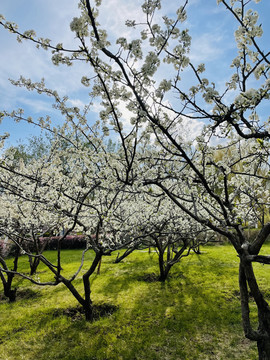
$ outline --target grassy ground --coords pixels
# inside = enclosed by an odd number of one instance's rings
[[[50,360],[130,360],[153,360],[157,359],[168,360],[184,359],[189,360],[206,359],[246,360],[257,359],[256,344],[250,342],[244,338],[241,323],[240,306],[237,275],[238,261],[231,246],[204,247],[201,255],[192,254],[174,267],[168,281],[164,284],[153,281],[153,273],[158,273],[156,253],[135,252],[119,264],[113,264],[114,256],[103,259],[101,274],[92,278],[92,296],[94,303],[100,306],[105,304],[110,313],[97,319],[92,323],[86,323],[82,315],[71,310],[77,306],[76,300],[63,285],[42,288],[29,284],[26,280],[16,279],[18,290],[18,299],[16,303],[11,304],[1,297],[0,302],[0,360]],[[81,251],[65,250],[63,266],[66,272],[72,273],[79,261]],[[261,283],[266,290],[269,279],[266,267],[258,265],[256,271],[260,273]],[[47,270],[41,265],[38,276],[43,279],[48,278]],[[46,252],[49,257],[54,258],[54,252]],[[27,268],[27,262],[21,261],[21,266]],[[81,282],[78,278],[74,283],[79,287]],[[116,307],[113,312],[109,305]]]

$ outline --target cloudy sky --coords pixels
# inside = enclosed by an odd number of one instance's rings
[[[37,117],[48,114],[53,115],[50,101],[44,97],[33,94],[21,88],[17,88],[10,84],[9,78],[16,80],[22,75],[35,81],[45,78],[48,87],[56,90],[62,95],[68,95],[72,104],[81,105],[87,101],[87,89],[81,85],[81,75],[87,75],[87,68],[80,64],[70,67],[60,66],[56,67],[51,63],[50,52],[36,49],[34,45],[29,42],[17,43],[15,34],[11,34],[0,26],[0,110],[9,110],[23,108],[27,116]],[[216,0],[189,0],[188,19],[184,26],[189,28],[193,39],[192,44],[191,60],[196,64],[205,62],[207,66],[207,75],[221,87],[230,72],[230,62],[236,55],[236,51],[233,36],[235,25],[229,12],[225,10],[223,5],[217,6]],[[22,32],[29,29],[34,29],[38,36],[49,38],[56,44],[60,42],[72,48],[75,46],[74,34],[70,32],[69,25],[73,17],[79,15],[76,0],[1,0],[0,12],[7,20],[16,22]],[[121,36],[132,37],[132,30],[124,26],[125,19],[141,19],[140,7],[142,0],[103,0],[100,21],[102,27],[107,28],[112,39]],[[7,131],[11,134],[9,143],[16,143],[19,139],[23,139],[38,132],[34,127],[23,124],[15,124],[10,120],[4,120],[1,126],[0,135]],[[262,0],[258,5],[252,4],[260,14],[260,18],[264,31],[265,48],[269,48],[270,23],[268,19],[270,12],[270,0]],[[180,3],[179,1],[163,0],[163,13],[172,16],[176,9],[175,3]],[[98,103],[93,109],[93,116],[97,116]],[[191,124],[191,131],[196,132],[196,124]]]

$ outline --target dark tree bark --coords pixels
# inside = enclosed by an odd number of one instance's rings
[[[56,267],[49,263],[48,260],[41,256],[41,261],[45,263],[55,276],[56,282],[53,284],[56,285],[62,282],[64,284],[76,299],[83,308],[84,310],[85,318],[88,322],[93,320],[93,307],[91,297],[90,281],[90,277],[96,269],[102,257],[103,253],[98,251],[95,253],[95,257],[89,269],[83,276],[84,294],[82,296],[72,283],[75,278],[79,272],[80,268],[77,272],[71,279],[67,279],[60,274],[62,269],[60,263],[60,257],[58,260],[58,266]],[[83,263],[83,259],[81,265],[81,267]]]
[[[118,252],[118,254],[117,257],[114,262],[117,263],[121,262],[121,261],[129,255],[135,250],[138,248],[136,247],[132,247],[128,248],[120,257]]]
[[[200,247],[199,245],[195,247],[194,246],[193,250],[195,254],[200,255],[201,254]]]
[[[91,266],[87,272],[83,275],[84,291],[84,302],[83,306],[85,314],[85,317],[87,321],[92,321],[93,319],[93,310],[91,296],[90,281],[90,277],[93,273],[101,261],[102,257],[102,253],[101,252],[97,252]]]
[[[31,276],[35,274],[37,270],[38,266],[40,262],[40,258],[37,256],[43,253],[47,245],[48,241],[48,239],[43,238],[42,240],[33,233],[32,234],[32,239],[31,243],[28,244],[27,251],[29,254],[33,251],[36,256],[34,256],[28,255],[30,267],[30,274]]]
[[[30,274],[31,276],[35,274],[37,270],[38,266],[40,262],[40,259],[37,257],[35,257],[32,261],[32,257],[29,257],[30,269]]]
[[[242,253],[240,254],[239,279],[239,283],[241,299],[241,304],[243,328],[246,336],[249,339],[257,342],[259,360],[270,360],[270,308],[259,287],[253,269],[252,262],[254,261],[262,263],[269,264],[269,257],[257,255],[261,248],[270,233],[270,224],[266,224],[262,229],[252,244],[250,245],[246,241],[242,246]],[[248,287],[251,295],[256,303],[258,315],[258,329],[253,331],[250,321],[249,296]]]
[[[163,282],[167,279],[168,273],[170,271],[166,271],[167,269],[165,265],[164,258],[164,251],[161,246],[160,248],[159,246],[158,250],[159,268],[159,272],[160,272],[158,280],[162,282]]]
[[[159,267],[160,273],[159,278],[158,280],[162,282],[166,281],[167,278],[171,269],[174,264],[178,263],[183,256],[184,252],[187,248],[186,244],[185,243],[177,250],[176,251],[171,243],[170,245],[170,243],[163,247],[159,243],[159,239],[156,239],[156,244],[158,252],[159,262]],[[165,251],[167,248],[167,259],[165,262],[164,257]]]
[[[100,275],[101,269],[102,259],[100,259],[98,265],[97,271],[97,275]]]
[[[248,339],[252,340],[257,342],[257,346],[258,350],[259,360],[270,360],[270,311],[268,303],[265,300],[258,286],[253,270],[251,263],[241,261],[239,269],[239,280],[241,299],[242,318],[245,335]],[[250,292],[256,303],[258,312],[258,328],[255,332],[252,328],[250,322],[249,297],[248,288],[249,286]]]
[[[3,284],[4,290],[4,296],[8,298],[10,302],[14,302],[16,299],[16,294],[17,290],[16,288],[12,289],[12,281],[14,277],[14,274],[9,273],[5,276],[7,276],[7,280],[5,277],[2,272],[0,272],[0,276]]]
[[[7,272],[5,276],[1,270],[0,273],[0,277],[3,284],[4,291],[4,295],[8,298],[10,302],[12,302],[16,301],[17,288],[12,289],[12,283],[15,275],[16,274]],[[16,250],[13,263],[13,269],[10,271],[16,272],[18,267],[18,260],[20,252],[19,246],[18,248],[17,246]],[[3,267],[4,270],[8,270],[8,268],[4,259],[0,257],[0,262]]]

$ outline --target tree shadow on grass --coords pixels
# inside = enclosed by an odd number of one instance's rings
[[[16,302],[25,300],[34,299],[41,297],[41,295],[39,291],[36,291],[32,289],[28,288],[21,289],[19,288],[16,293]],[[0,293],[0,302],[10,302],[8,298],[2,293]]]
[[[56,318],[61,316],[65,316],[69,318],[71,318],[72,321],[83,320],[85,319],[84,311],[82,307],[81,306],[78,306],[74,307],[64,308],[52,310],[52,314],[53,318]],[[93,307],[93,321],[96,321],[101,319],[102,318],[111,316],[114,312],[118,310],[119,307],[111,304],[101,303],[99,304],[94,304]]]
[[[200,258],[194,266],[185,262],[179,264],[168,282],[162,283],[155,281],[145,281],[144,276],[153,274],[151,266],[143,266],[143,262],[128,268],[123,264],[119,271],[118,264],[113,267],[109,264],[108,271],[104,268],[102,278],[96,277],[94,282],[101,280],[102,286],[97,290],[114,305],[106,314],[107,307],[101,307],[102,314],[92,323],[87,323],[78,308],[70,307],[63,309],[46,309],[42,317],[36,322],[36,339],[28,339],[26,344],[28,360],[40,359],[67,360],[153,360],[198,359],[202,360],[229,359],[242,360],[253,357],[249,353],[250,343],[240,343],[244,339],[241,328],[240,303],[234,288],[228,288],[227,293],[232,295],[229,302],[224,298],[223,289],[211,281],[221,275],[221,281],[227,270],[225,264],[214,263],[210,265]],[[213,274],[207,275],[207,270],[219,265],[217,269],[213,269]],[[23,332],[17,332],[16,341],[21,336],[24,344]]]
[[[122,305],[119,310],[119,318],[122,323],[118,334],[119,338],[123,337],[129,345],[126,354],[126,359],[186,359],[191,358],[210,359],[226,359],[231,350],[231,344],[238,344],[240,349],[243,343],[243,352],[237,355],[237,347],[234,353],[229,359],[246,359],[245,351],[249,350],[251,344],[244,342],[244,336],[242,332],[240,304],[237,288],[237,274],[235,273],[236,287],[223,283],[226,276],[231,275],[234,271],[227,262],[208,258],[203,255],[194,255],[193,260],[197,264],[193,266],[184,261],[177,265],[167,282],[161,283],[157,281],[157,274],[148,271],[147,267],[142,271],[136,270],[121,275],[122,279],[117,281],[113,277],[108,277],[107,282],[103,288],[103,293],[107,296],[113,296],[115,304],[120,299]],[[192,356],[190,350],[194,347],[194,342],[198,343],[197,349]],[[116,292],[111,292],[118,283]],[[142,287],[137,293],[136,286]],[[129,282],[128,289],[123,285]],[[206,264],[202,257],[206,258]]]

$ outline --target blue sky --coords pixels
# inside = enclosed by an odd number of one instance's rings
[[[87,102],[87,89],[81,85],[81,75],[87,75],[88,69],[80,63],[72,67],[55,66],[51,63],[49,51],[37,50],[34,45],[29,42],[17,43],[16,37],[0,27],[0,110],[12,110],[20,107],[25,109],[25,114],[35,117],[49,115],[56,116],[47,98],[29,92],[24,89],[14,87],[9,83],[9,78],[16,80],[22,75],[27,78],[37,81],[44,77],[48,87],[58,90],[61,95],[68,95],[72,104],[81,105]],[[235,27],[232,17],[221,3],[218,7],[215,0],[190,0],[188,11],[188,20],[183,26],[189,28],[193,39],[192,44],[191,60],[196,64],[205,62],[208,75],[211,81],[215,81],[221,88],[231,71],[230,64],[236,53],[233,35]],[[21,32],[33,28],[39,36],[50,38],[55,44],[61,42],[67,47],[75,47],[74,34],[69,31],[69,24],[73,17],[79,14],[76,0],[1,0],[0,13],[4,15],[7,20],[17,23]],[[131,30],[124,26],[124,20],[140,18],[140,0],[103,0],[100,22],[102,26],[108,29],[111,37],[124,36],[132,36]],[[10,120],[4,120],[0,130],[0,135],[6,131],[10,133],[8,144],[14,144],[18,139],[23,139],[37,133],[37,129],[30,125],[22,124],[15,124]],[[262,42],[267,50],[270,31],[270,24],[268,20],[270,12],[270,0],[263,0],[258,4],[251,4],[260,14],[260,22],[263,26],[264,32]],[[171,16],[175,9],[175,1],[163,0],[163,13]],[[97,117],[99,107],[97,103],[93,108],[93,118]],[[184,80],[188,83],[188,76]]]

